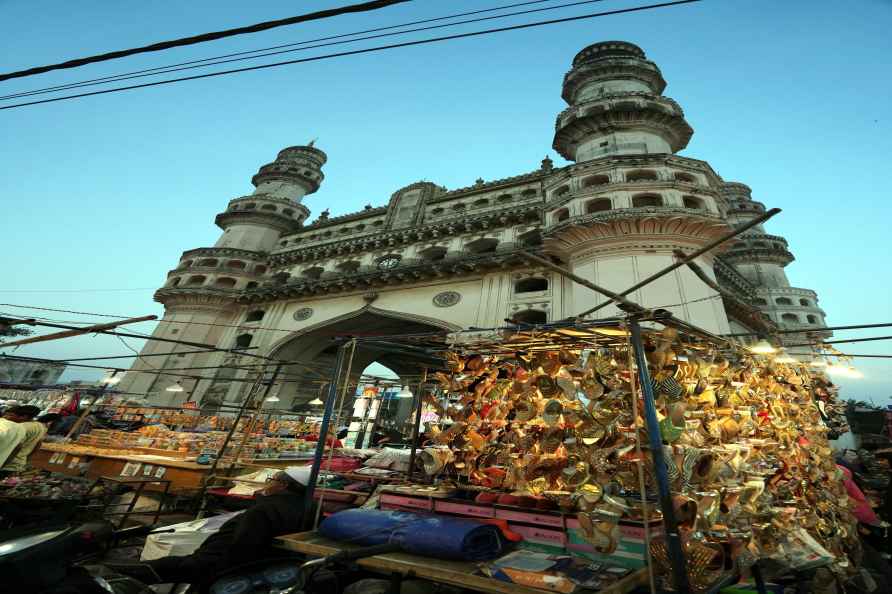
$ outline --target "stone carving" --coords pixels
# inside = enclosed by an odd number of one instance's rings
[[[435,306],[440,307],[451,307],[459,303],[461,299],[461,294],[455,291],[446,291],[435,295],[432,301]]]
[[[311,307],[304,307],[295,311],[293,315],[293,319],[297,321],[303,321],[309,319],[313,315],[314,311]]]

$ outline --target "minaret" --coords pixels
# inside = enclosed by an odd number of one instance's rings
[[[237,297],[258,287],[268,273],[268,254],[276,245],[282,235],[298,230],[309,215],[309,211],[301,202],[305,196],[318,190],[324,177],[322,171],[327,156],[311,143],[306,146],[293,146],[281,150],[273,162],[262,166],[251,181],[256,188],[252,194],[230,200],[225,211],[217,215],[215,222],[224,231],[213,247],[199,248],[184,252],[177,267],[169,272],[166,284],[155,293],[155,300],[165,304],[165,314],[152,336],[232,348],[249,344],[227,344],[232,326],[243,322],[243,309],[235,303]],[[223,359],[218,353],[195,354],[196,348],[149,340],[140,354],[153,357],[138,359],[119,385],[120,390],[136,394],[148,394],[152,404],[176,404],[190,395],[197,400],[210,386],[207,380],[194,391],[194,380],[183,379],[184,392],[169,392],[165,389],[177,380],[177,376],[163,376],[140,372],[159,368],[196,367],[218,365]]]
[[[609,41],[594,44],[580,51],[573,60],[572,68],[564,77],[562,97],[570,105],[557,118],[553,148],[565,158],[578,163],[609,155],[676,153],[686,146],[693,133],[678,103],[661,95],[666,85],[658,67],[646,58],[644,52],[634,44],[618,41]]]
[[[815,328],[825,327],[825,312],[819,307],[816,293],[810,289],[791,287],[784,268],[795,259],[788,247],[787,240],[780,236],[767,234],[762,224],[745,231],[723,256],[724,260],[732,265],[757,288],[757,306],[783,329],[788,330],[802,329],[804,333]],[[723,184],[721,191],[728,204],[727,220],[736,228],[765,213],[765,205],[751,198],[751,189],[743,183],[728,182]],[[784,336],[786,343],[803,342],[803,335],[789,334]]]
[[[553,148],[575,164],[556,170],[545,183],[546,189],[543,243],[546,251],[562,260],[576,274],[610,290],[621,291],[675,262],[675,251],[690,253],[730,230],[724,215],[725,204],[718,190],[721,180],[705,162],[674,155],[688,144],[693,132],[678,104],[661,94],[666,84],[658,68],[637,45],[617,40],[593,44],[578,53],[563,81],[562,96],[569,105],[556,119]],[[681,268],[628,296],[645,307],[665,307],[681,318],[716,333],[729,333],[729,323],[720,297],[688,268]],[[565,288],[564,316],[578,315],[606,299],[574,284]],[[713,253],[707,253],[695,262],[707,275],[714,276]],[[593,316],[601,318],[618,314],[614,306],[601,309]]]

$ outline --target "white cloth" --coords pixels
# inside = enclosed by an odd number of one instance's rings
[[[239,511],[204,519],[163,527],[164,530],[172,529],[175,531],[148,535],[140,558],[142,562],[170,556],[184,556],[193,553],[210,535],[219,530],[224,522],[243,512]]]
[[[284,472],[292,479],[302,485],[307,486],[309,483],[309,478],[311,473],[312,467],[311,465],[306,465],[302,466],[292,466],[285,469]]]
[[[26,431],[19,424],[0,417],[0,468],[4,465],[16,449],[26,437]]]
[[[5,470],[16,472],[21,472],[27,469],[29,457],[37,447],[46,435],[47,430],[43,423],[35,421],[30,421],[18,424],[24,431],[24,436],[16,452],[11,456],[2,467]]]

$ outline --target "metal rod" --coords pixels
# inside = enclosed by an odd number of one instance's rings
[[[418,385],[415,396],[414,409],[415,415],[411,437],[411,449],[409,461],[408,478],[409,482],[413,479],[415,458],[416,458],[417,444],[422,413],[423,403],[423,391],[427,378],[427,368],[425,367]]]
[[[781,212],[779,208],[772,208],[758,217],[711,242],[690,254],[659,271],[620,293],[619,296],[624,296],[645,286],[660,278],[724,243]],[[616,299],[611,299],[592,308],[578,315],[578,317],[583,317],[601,309],[612,303]]]
[[[675,515],[659,426],[651,381],[641,335],[641,330],[637,319],[631,318],[628,323],[639,377],[640,389],[644,398],[646,425],[657,484],[660,507],[662,512],[668,552],[673,574],[673,582],[677,593],[684,594],[691,592],[688,578],[684,553]]]
[[[330,420],[335,402],[337,398],[337,390],[340,378],[343,373],[346,359],[346,353],[348,342],[343,342],[338,349],[335,364],[325,404],[322,421],[320,425],[319,436],[315,450],[311,472],[309,477],[305,495],[304,524],[306,528],[311,527],[313,520],[312,510],[315,490],[324,451]]]
[[[546,259],[534,254],[521,250],[520,254],[526,258],[566,277],[586,287],[611,299],[612,300],[605,303],[610,303],[614,300],[632,311],[640,311],[644,309],[641,306],[622,297],[623,296],[576,275],[568,270],[553,263]],[[583,313],[576,317],[583,317]]]
[[[815,343],[801,343],[788,345],[784,345],[790,348],[820,345],[866,342],[892,339],[892,336],[882,336],[876,337],[844,340],[824,341],[818,341]]]
[[[850,325],[844,326],[822,327],[804,329],[790,330],[779,330],[774,333],[778,334],[802,334],[818,332],[823,332],[839,330],[843,330],[864,329],[873,328],[892,327],[892,323],[879,323],[875,324]],[[751,336],[757,336],[757,333],[744,333],[725,334],[724,337]]]
[[[850,358],[892,358],[892,355],[866,354],[836,353],[827,353],[821,354],[813,352],[802,353],[798,352],[788,352],[789,355],[794,356],[814,356],[818,354],[822,356],[845,357]]]
[[[157,320],[157,316],[153,315],[125,319],[119,321],[82,327],[68,327],[67,331],[27,338],[11,342],[0,343],[0,347],[7,347],[54,340],[86,334],[98,332],[104,332],[122,325],[147,321]],[[59,326],[28,320],[27,325],[34,325],[65,328],[64,326]]]

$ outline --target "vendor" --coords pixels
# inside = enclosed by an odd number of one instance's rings
[[[15,450],[8,458],[0,471],[0,475],[17,474],[27,469],[29,457],[37,448],[47,433],[47,427],[34,419],[41,410],[36,406],[30,405],[22,405],[7,409],[2,418],[19,424],[20,428],[24,431],[22,439]]]
[[[236,566],[260,560],[270,555],[270,549],[275,537],[300,531],[302,527],[305,495],[311,467],[289,467],[268,479],[268,486],[256,494],[257,503],[249,509],[224,523],[218,532],[214,533],[191,555],[166,557],[139,564],[107,564],[113,569],[136,578],[148,584],[171,583],[187,583],[195,585],[209,585],[223,573]]]

